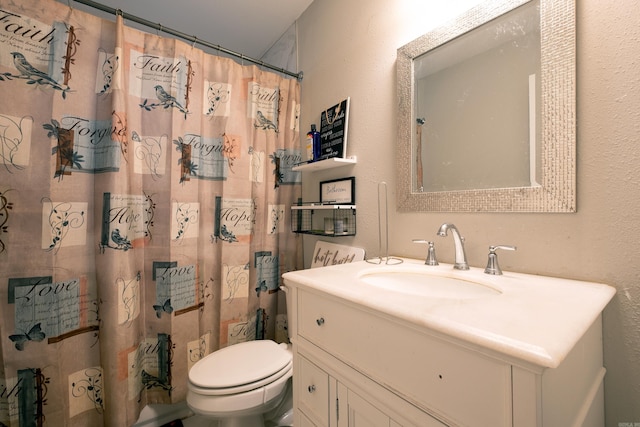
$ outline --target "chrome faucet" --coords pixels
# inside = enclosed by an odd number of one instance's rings
[[[463,270],[468,270],[469,266],[467,262],[464,247],[464,239],[459,233],[455,225],[448,223],[444,223],[439,229],[437,233],[438,236],[444,237],[448,235],[448,231],[451,230],[453,236],[455,248],[455,258],[454,269]]]

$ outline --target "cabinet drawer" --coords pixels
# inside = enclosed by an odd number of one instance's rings
[[[303,411],[320,425],[329,426],[329,378],[328,374],[314,364],[303,357],[297,357],[298,364],[295,378],[297,382],[299,401],[299,405]]]
[[[338,358],[353,366],[379,383],[400,392],[407,399],[459,425],[485,425],[494,427],[511,426],[511,366],[434,337],[411,326],[344,303],[338,299],[320,295],[300,289],[298,293],[298,334]]]

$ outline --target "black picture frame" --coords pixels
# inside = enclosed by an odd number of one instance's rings
[[[346,177],[348,178],[343,178],[319,182],[320,202],[324,204],[336,204],[355,205],[355,177]]]
[[[350,96],[335,105],[325,110],[321,113],[320,126],[320,136],[321,148],[320,159],[336,158],[346,158],[349,116]]]

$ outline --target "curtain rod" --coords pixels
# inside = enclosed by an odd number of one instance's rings
[[[235,57],[281,73],[289,76],[294,77],[300,81],[303,79],[303,72],[295,73],[287,70],[244,55],[198,38],[164,26],[124,12],[120,9],[115,9],[105,5],[89,0],[72,0],[74,1],[100,10],[115,15],[121,15],[124,19],[132,21],[162,32],[167,33],[193,43],[194,44],[199,44]]]

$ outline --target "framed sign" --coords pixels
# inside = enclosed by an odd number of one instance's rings
[[[333,180],[320,182],[320,202],[326,204],[355,204],[355,177],[350,177]]]
[[[350,98],[348,97],[337,104],[327,109],[321,113],[320,139],[321,143],[321,159],[333,158],[334,157],[346,158]]]
[[[311,263],[310,268],[320,267],[355,262],[364,260],[365,251],[361,248],[336,244],[318,240],[315,245],[314,254]]]

